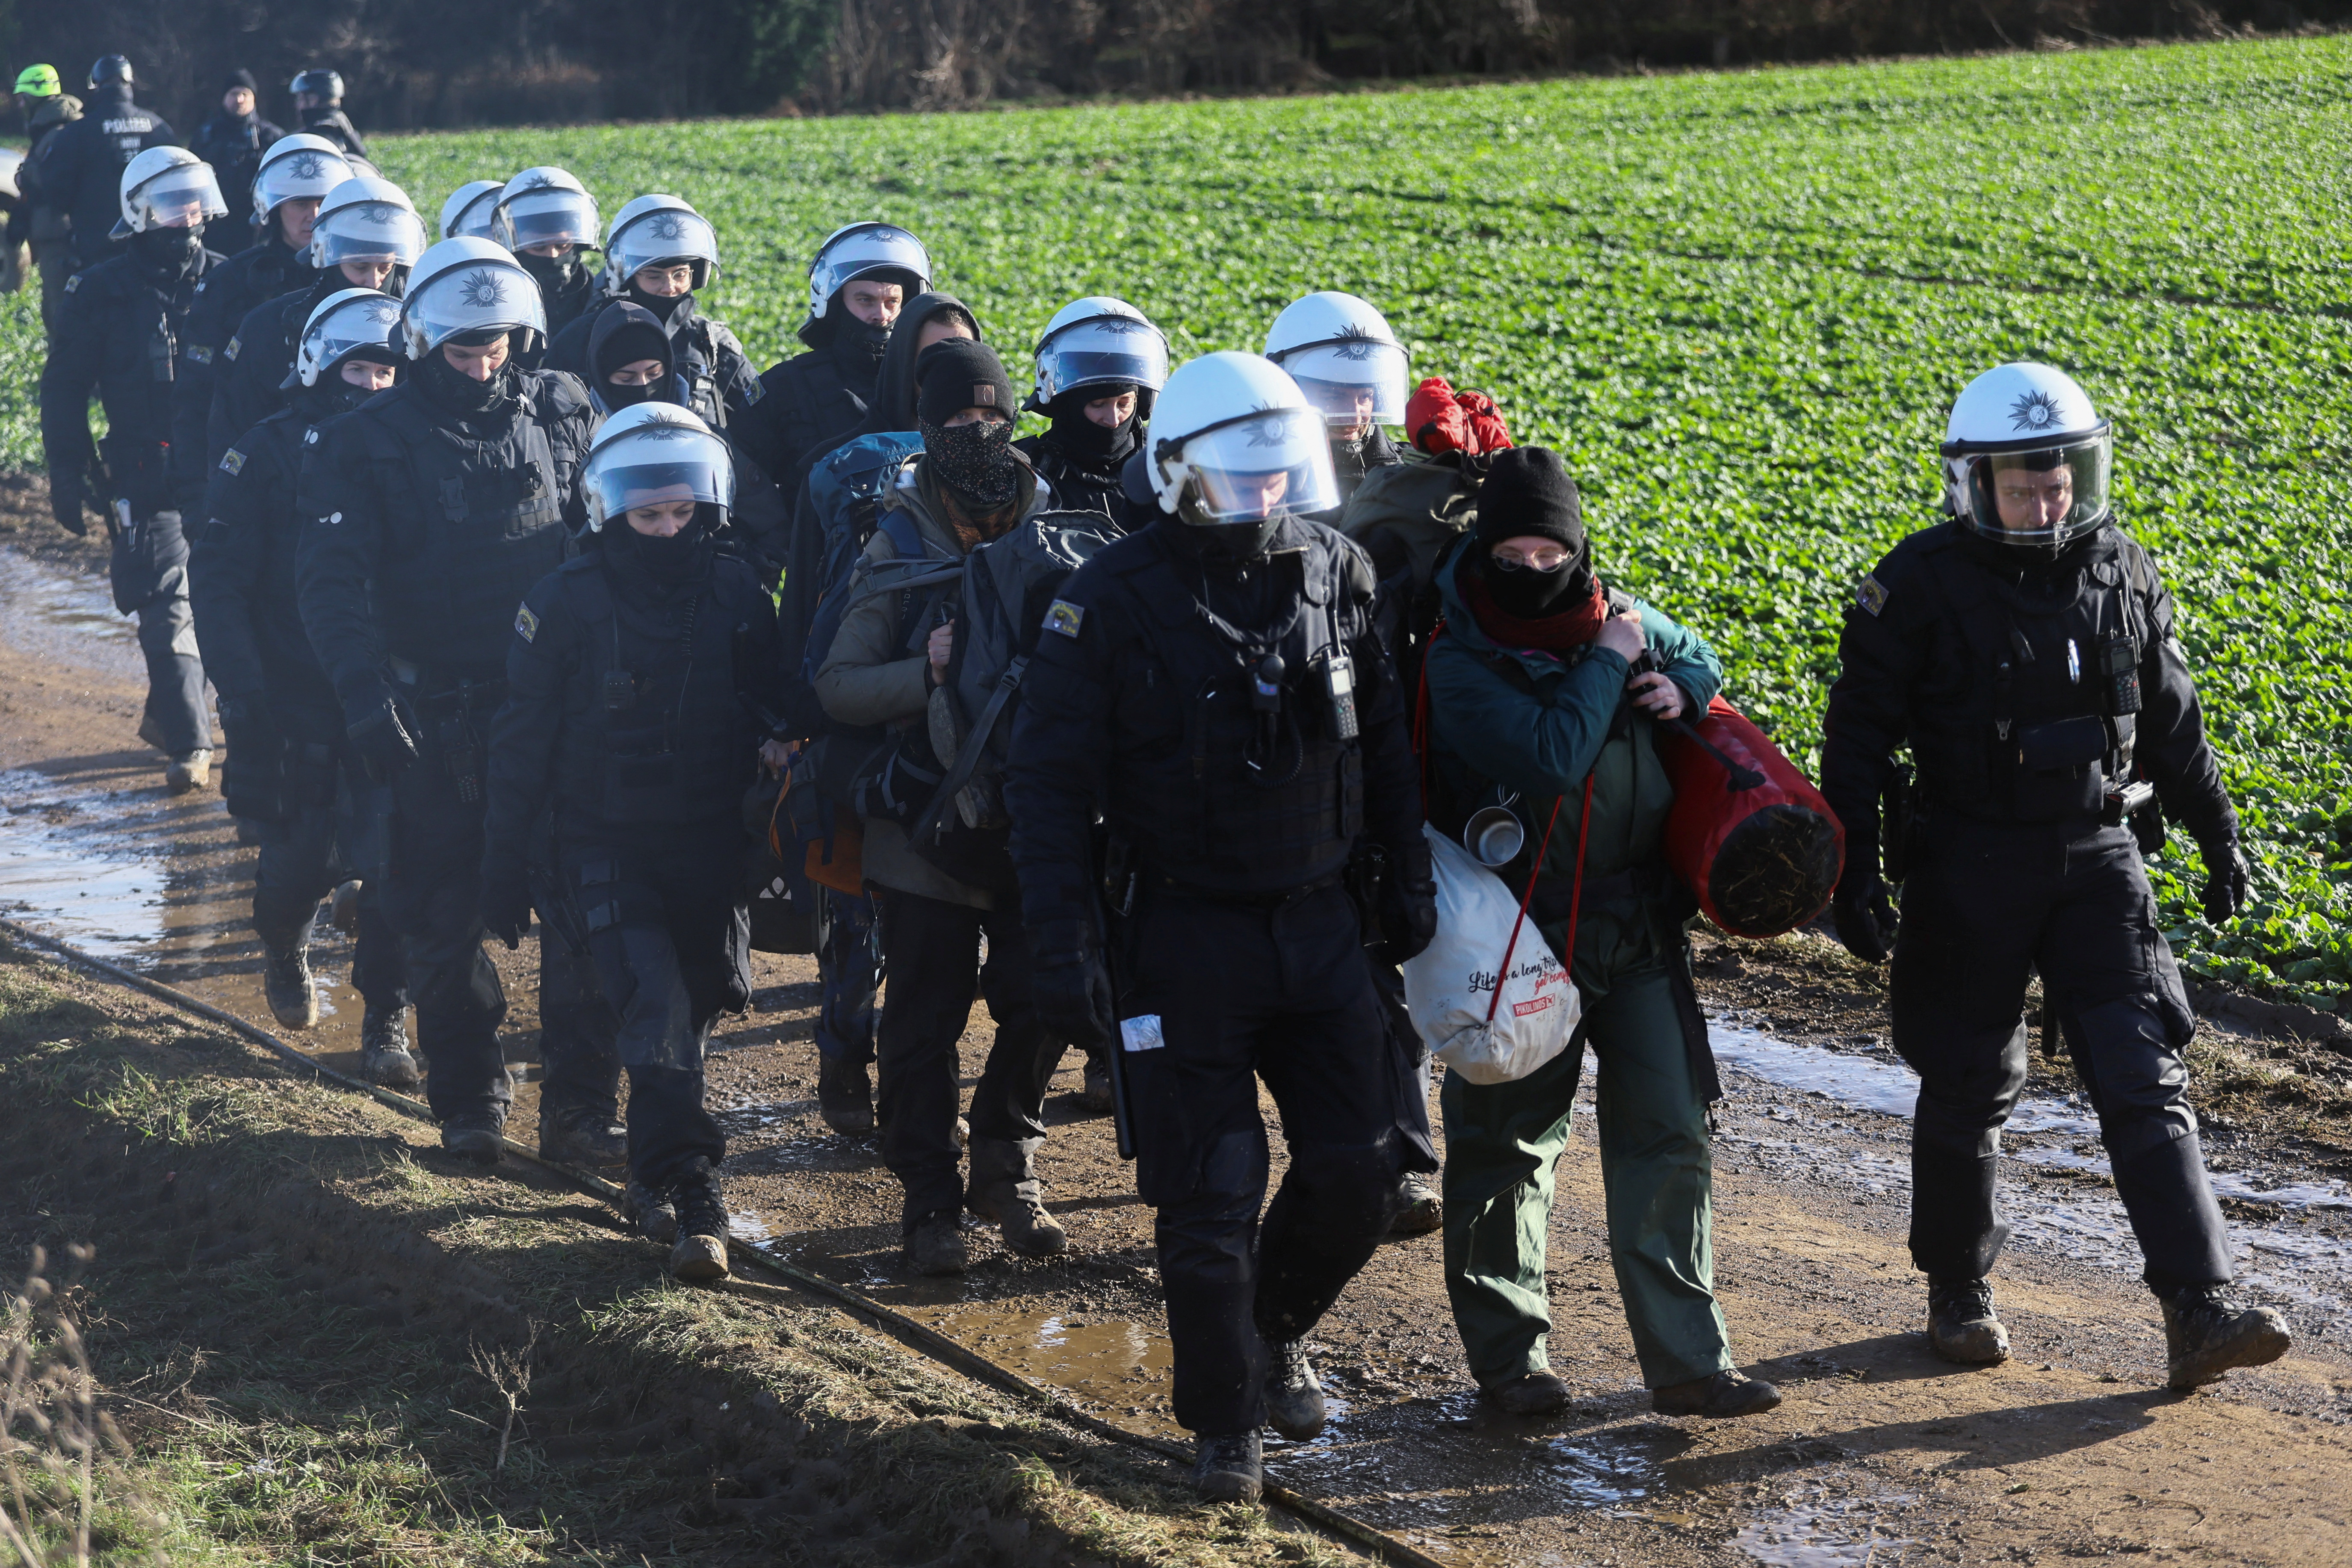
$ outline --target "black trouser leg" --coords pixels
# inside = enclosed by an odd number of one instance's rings
[[[1358,914],[1344,894],[1327,889],[1271,910],[1150,896],[1120,935],[1122,1046],[1136,1118],[1139,1192],[1157,1211],[1156,1236],[1170,1317],[1175,1415],[1188,1429],[1218,1435],[1251,1429],[1262,1421],[1266,1337],[1290,1339],[1308,1331],[1364,1262],[1391,1219],[1399,1148],[1396,1061],[1360,944]],[[1267,1177],[1266,1142],[1255,1090],[1262,1073],[1278,1105],[1293,1165],[1262,1232],[1257,1216]]]
[[[110,587],[118,610],[137,616],[137,637],[150,678],[142,729],[169,755],[211,747],[210,720],[205,699],[205,679],[189,599],[186,572],[188,551],[178,511],[159,511],[114,535],[110,559]]]
[[[410,1001],[405,962],[399,939],[384,913],[378,884],[369,883],[362,888],[351,982],[369,1007],[396,1010],[407,1008]]]
[[[309,946],[320,900],[331,889],[341,871],[336,857],[336,820],[331,806],[297,806],[283,822],[254,824],[257,841],[253,917],[255,931],[269,952],[280,953]]]
[[[902,1223],[910,1230],[918,1217],[940,1210],[961,1212],[963,1197],[954,1126],[959,1112],[960,1039],[967,1026],[978,980],[978,946],[985,912],[969,907],[887,888],[879,894],[886,966],[892,979],[877,1027],[882,1159],[903,1185]]]
[[[406,971],[415,996],[417,1042],[428,1063],[426,1098],[437,1119],[486,1110],[502,1119],[513,1095],[497,1035],[507,1006],[499,975],[483,951],[478,903],[483,843],[483,806],[461,801],[438,752],[428,750],[395,784],[385,914],[401,937]]]
[[[541,923],[539,994],[541,1067],[541,1114],[543,1121],[591,1117],[608,1126],[619,1117],[619,1086],[623,1068],[616,1045],[618,1019],[603,999],[593,964],[587,953],[574,951],[561,932]]]
[[[980,988],[995,1027],[994,1036],[971,1102],[970,1123],[973,1138],[1014,1142],[1045,1137],[1043,1107],[1051,1078],[1063,1052],[1060,1044],[1047,1042],[1036,1022],[1032,994],[1032,960],[1017,900],[1007,896],[979,921],[988,938],[988,961],[979,978]]]

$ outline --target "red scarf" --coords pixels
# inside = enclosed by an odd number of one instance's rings
[[[1590,598],[1538,618],[1523,618],[1507,613],[1495,603],[1481,575],[1467,570],[1457,573],[1456,585],[1481,630],[1500,647],[1561,653],[1591,643],[1596,638],[1606,617],[1606,603],[1601,586],[1596,577]]]

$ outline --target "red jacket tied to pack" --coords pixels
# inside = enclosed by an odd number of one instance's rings
[[[1843,868],[1844,828],[1820,793],[1751,721],[1718,696],[1696,724],[1662,729],[1656,743],[1675,793],[1665,830],[1665,858],[1717,926],[1736,936],[1759,938],[1782,934],[1813,919],[1828,905]]]

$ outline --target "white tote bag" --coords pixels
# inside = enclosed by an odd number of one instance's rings
[[[1562,1053],[1577,1027],[1582,1009],[1577,987],[1538,930],[1524,923],[1523,901],[1460,845],[1423,824],[1433,854],[1437,909],[1437,933],[1424,952],[1402,965],[1408,1011],[1418,1032],[1439,1060],[1472,1084],[1490,1085],[1525,1079]]]

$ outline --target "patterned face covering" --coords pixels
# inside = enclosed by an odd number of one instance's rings
[[[984,512],[1011,503],[1018,492],[1019,461],[1011,449],[1014,426],[1009,419],[989,418],[956,426],[921,426],[926,458],[941,483]]]

